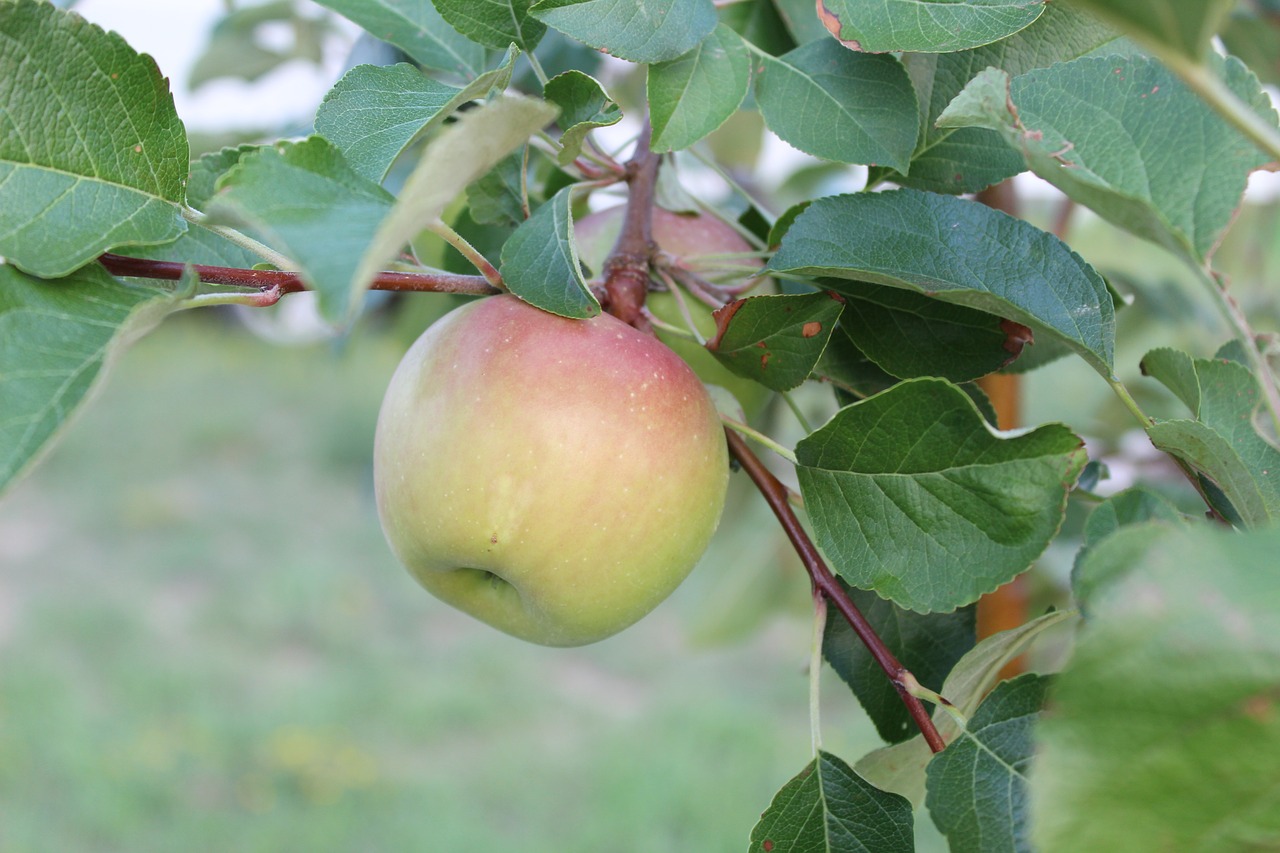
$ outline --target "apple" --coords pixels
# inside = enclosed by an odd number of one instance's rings
[[[469,302],[433,324],[409,349],[390,382],[378,419],[374,455],[375,494],[383,529],[393,551],[422,586],[444,601],[514,636],[548,646],[575,646],[603,639],[634,623],[667,597],[689,573],[710,541],[723,508],[729,472],[726,443],[716,409],[694,372],[666,346],[611,316],[575,321],[542,311],[508,294]]]
[[[706,255],[753,251],[754,247],[729,225],[709,214],[684,215],[654,206],[651,226],[653,239],[660,249],[677,258],[692,270],[712,279],[715,273],[700,259]],[[729,390],[749,417],[757,416],[771,397],[771,392],[764,386],[735,374],[723,365],[706,349],[690,339],[658,331],[659,338],[690,364],[703,381]],[[621,230],[625,206],[616,206],[584,216],[573,224],[579,258],[598,275]],[[658,290],[647,295],[646,305],[659,320],[683,328],[688,325],[674,295]],[[695,325],[704,338],[713,338],[717,330],[711,307],[687,294],[684,299]],[[736,263],[761,266],[762,261],[744,258]]]

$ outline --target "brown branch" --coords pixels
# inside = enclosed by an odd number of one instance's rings
[[[165,280],[179,280],[185,269],[190,266],[202,282],[255,288],[278,295],[310,289],[297,273],[274,270],[261,270],[199,265],[187,265],[180,263],[137,258],[105,253],[98,258],[102,266],[115,275]],[[433,292],[485,295],[502,292],[481,276],[434,273],[381,272],[374,279],[369,289],[402,292]]]
[[[649,149],[650,128],[647,122],[637,142],[635,151],[626,166],[629,193],[621,232],[603,267],[604,307],[608,312],[631,325],[642,328],[648,326],[642,311],[648,289],[650,260],[655,250],[651,225],[659,157]]]
[[[730,429],[725,431],[731,453],[755,484],[778,519],[810,576],[814,589],[837,608],[889,678],[932,751],[941,752],[946,746],[923,703],[909,692],[907,685],[915,678],[895,657],[834,577],[789,504],[787,489],[751,450],[742,437]]]

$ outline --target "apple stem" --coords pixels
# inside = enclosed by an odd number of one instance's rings
[[[605,310],[627,323],[638,328],[646,328],[647,324],[642,311],[648,289],[650,261],[655,250],[651,225],[657,175],[660,159],[649,147],[651,129],[647,121],[636,143],[635,151],[626,165],[626,178],[629,190],[622,228],[617,241],[603,266],[603,284],[605,295]]]
[[[788,490],[752,451],[744,439],[731,429],[725,429],[730,453],[752,480],[779,521],[809,574],[815,592],[838,610],[889,678],[932,751],[941,752],[946,745],[920,699],[911,694],[911,686],[917,683],[914,677],[896,658],[835,578],[788,502]]]
[[[203,283],[259,288],[264,295],[269,294],[274,298],[262,304],[273,304],[280,295],[307,290],[308,286],[296,272],[197,265],[130,257],[106,253],[97,260],[113,275],[164,280],[180,280],[185,269],[191,268]],[[461,275],[442,273],[384,271],[376,275],[369,289],[402,292],[432,292],[486,295],[502,292],[480,275]]]

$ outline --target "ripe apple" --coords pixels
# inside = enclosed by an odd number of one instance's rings
[[[374,456],[375,491],[381,523],[393,551],[425,589],[446,602],[512,635],[543,645],[574,646],[601,640],[637,621],[671,593],[703,554],[723,509],[729,471],[726,444],[715,407],[693,371],[665,345],[606,314],[589,320],[566,320],[504,294],[465,304],[432,325],[410,348],[390,382],[378,419]]]
[[[654,242],[663,250],[705,277],[714,277],[701,257],[715,254],[753,251],[754,247],[730,226],[710,214],[682,215],[655,206],[651,225]],[[681,356],[705,382],[725,388],[733,394],[748,416],[758,415],[771,396],[769,389],[753,381],[738,376],[720,363],[715,356],[692,340],[658,331],[659,338]],[[587,215],[574,223],[575,240],[580,258],[595,274],[599,273],[621,230],[625,206],[617,206]],[[682,328],[687,324],[674,295],[659,291],[648,294],[646,305],[658,319]],[[695,325],[704,338],[713,338],[717,330],[711,307],[687,294],[685,300]],[[743,259],[734,263],[761,266],[763,262],[753,259]]]

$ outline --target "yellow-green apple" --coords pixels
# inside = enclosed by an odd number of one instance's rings
[[[654,206],[652,217],[652,237],[657,246],[693,271],[715,280],[714,261],[704,257],[717,254],[753,252],[754,247],[728,224],[709,214],[682,215]],[[658,337],[690,364],[705,382],[725,388],[733,394],[748,416],[757,416],[772,395],[769,389],[753,381],[736,375],[718,361],[715,356],[694,341],[658,330]],[[625,206],[617,206],[587,215],[573,224],[579,258],[595,273],[599,273],[621,230]],[[681,328],[688,326],[675,295],[659,291],[648,294],[646,305],[658,319]],[[700,300],[686,296],[685,301],[695,325],[704,338],[713,338],[717,331],[710,307]],[[731,261],[737,265],[762,266],[761,260],[748,258]]]
[[[582,645],[612,635],[644,616],[675,589],[702,555],[718,523],[729,472],[726,443],[715,407],[694,372],[666,346],[607,314],[588,320],[566,320],[504,294],[465,304],[432,325],[410,348],[390,382],[378,420],[374,456],[375,489],[381,522],[393,551],[423,587],[446,602],[514,636],[549,646]]]

